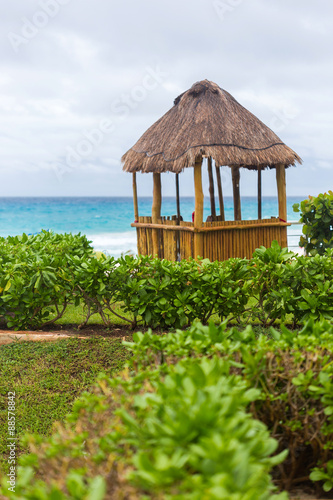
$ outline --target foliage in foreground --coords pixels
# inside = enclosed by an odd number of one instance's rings
[[[137,371],[152,366],[159,366],[161,370],[165,364],[176,363],[182,358],[218,355],[230,362],[230,373],[239,374],[246,380],[248,387],[260,389],[261,395],[250,409],[255,417],[266,424],[271,434],[279,443],[278,451],[288,450],[288,458],[274,470],[274,477],[283,488],[290,489],[294,483],[298,485],[300,478],[308,478],[314,467],[314,471],[309,478],[313,480],[326,480],[326,489],[331,489],[333,481],[333,324],[326,321],[314,323],[311,319],[300,332],[287,330],[283,325],[280,332],[271,327],[269,338],[266,333],[255,335],[251,326],[242,331],[234,328],[228,330],[225,323],[218,327],[212,324],[206,327],[196,323],[186,332],[178,331],[173,334],[159,336],[150,333],[134,335],[135,343],[129,344],[134,354],[132,360]]]
[[[0,239],[0,314],[9,328],[38,328],[53,323],[64,315],[68,304],[83,304],[86,316],[84,326],[92,315],[98,314],[105,326],[110,326],[116,317],[134,327],[140,323],[148,326],[165,328],[189,326],[196,318],[205,324],[213,315],[222,321],[227,318],[240,324],[256,322],[266,327],[277,321],[285,321],[286,317],[296,325],[310,319],[330,319],[333,315],[333,277],[332,252],[310,258],[296,255],[274,242],[270,248],[261,247],[255,251],[252,259],[232,259],[222,262],[212,262],[208,260],[172,262],[146,257],[134,257],[126,256],[118,259],[102,256],[97,259],[85,236],[59,235],[45,232],[39,235]]]
[[[254,419],[245,411],[250,402],[259,397],[259,391],[248,389],[239,375],[227,375],[229,365],[220,358],[194,360],[186,359],[168,368],[163,376],[159,370],[145,371],[131,377],[126,373],[117,379],[101,378],[93,394],[88,394],[77,402],[66,426],[59,426],[57,432],[47,442],[37,437],[29,438],[32,454],[23,458],[16,490],[9,498],[57,498],[132,499],[143,498],[263,500],[272,498],[273,487],[269,475],[270,468],[282,460],[284,455],[269,457],[277,448],[276,440],[270,438],[265,425]],[[37,479],[33,479],[34,468],[38,470]]]
[[[26,437],[32,453],[21,459],[18,486],[12,499],[77,499],[81,498],[120,499],[148,498],[157,499],[221,499],[244,500],[270,499],[274,496],[270,473],[282,489],[287,489],[308,474],[314,480],[325,480],[325,489],[330,489],[333,479],[333,327],[331,323],[310,321],[299,333],[283,328],[279,331],[271,329],[271,335],[255,334],[251,326],[240,332],[237,328],[227,329],[226,324],[203,326],[197,322],[188,330],[162,335],[135,333],[134,343],[124,343],[133,354],[128,369],[116,378],[101,376],[93,391],[84,395],[76,402],[72,413],[50,438]],[[288,498],[283,492],[277,498]]]
[[[305,248],[306,253],[313,256],[318,254],[323,255],[327,249],[333,249],[333,191],[329,190],[328,193],[320,194],[316,197],[311,196],[300,203],[294,204],[293,208],[295,212],[301,212],[300,222],[303,223],[303,230],[304,236],[301,236],[300,242],[300,246]]]

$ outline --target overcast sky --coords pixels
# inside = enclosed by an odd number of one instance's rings
[[[172,106],[174,98],[199,80],[210,79],[230,93],[243,105],[274,130],[281,139],[302,157],[304,164],[287,170],[287,191],[289,195],[314,195],[333,188],[332,120],[333,104],[333,4],[332,0],[131,0],[11,0],[2,4],[0,20],[2,38],[0,48],[0,109],[1,117],[0,139],[1,196],[131,196],[131,175],[122,172],[120,157],[134,144],[144,131]],[[256,173],[241,170],[241,194],[256,195]],[[276,191],[274,172],[264,172],[263,177],[263,195],[274,195]],[[182,195],[193,194],[192,168],[180,177]],[[151,175],[142,173],[139,177],[139,195],[151,195]],[[162,177],[163,195],[174,195],[174,178],[170,173]],[[224,168],[223,178],[226,194],[231,194],[230,172]]]

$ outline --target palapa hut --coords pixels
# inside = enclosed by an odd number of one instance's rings
[[[255,249],[261,245],[270,246],[275,239],[283,246],[287,246],[287,221],[285,168],[302,162],[300,157],[280,140],[276,134],[235,100],[230,94],[211,81],[205,80],[196,83],[188,90],[175,99],[173,107],[146,131],[138,141],[122,158],[124,171],[133,172],[133,186],[135,222],[131,225],[137,228],[138,253],[145,255],[151,254],[171,260],[200,256],[212,260],[222,260],[232,257],[250,257]],[[240,167],[258,171],[258,220],[241,220],[241,204],[239,187],[240,177]],[[279,212],[278,217],[261,219],[261,172],[267,168],[275,168],[276,172]],[[194,221],[183,221],[180,212],[178,175],[187,167],[193,167],[195,200]],[[161,175],[164,171],[176,173],[177,215],[170,220],[161,216]],[[137,196],[136,175],[139,171],[145,173],[153,173],[153,200],[151,217],[139,217]],[[220,166],[230,166],[232,176],[234,207],[234,221],[225,221]],[[203,221],[202,158],[207,158],[211,207],[211,216],[207,222]],[[219,215],[216,214],[212,161],[214,159],[219,199]]]

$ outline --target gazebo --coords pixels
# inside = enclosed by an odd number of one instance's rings
[[[176,98],[173,107],[147,130],[132,148],[122,156],[123,170],[133,174],[134,222],[137,232],[138,253],[144,255],[150,254],[170,260],[204,257],[212,260],[223,260],[233,257],[251,257],[254,250],[261,245],[270,246],[273,240],[277,240],[282,247],[287,246],[287,215],[285,169],[302,161],[300,157],[282,141],[275,133],[235,100],[229,93],[211,81],[205,80],[196,83],[188,90]],[[258,174],[258,220],[241,220],[240,168],[256,170]],[[269,219],[262,219],[261,174],[265,168],[276,169],[279,214]],[[179,189],[179,174],[187,167],[194,167],[194,221],[183,221],[180,212]],[[136,177],[136,172],[153,173],[153,199],[151,216],[139,216]],[[177,214],[172,217],[163,217],[161,213],[161,175],[164,171],[175,173]],[[234,221],[225,221],[222,186],[220,170],[221,165],[230,167],[233,187]],[[203,220],[202,162],[207,157],[211,214],[207,221]],[[219,215],[216,210],[213,173],[215,169],[219,203]]]

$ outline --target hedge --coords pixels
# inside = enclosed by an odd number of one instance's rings
[[[114,315],[119,316],[133,328],[140,323],[147,326],[166,328],[187,326],[197,319],[206,324],[214,314],[218,321],[229,320],[241,324],[255,322],[267,327],[278,320],[285,321],[287,317],[295,326],[311,318],[316,320],[332,318],[333,312],[333,250],[327,250],[325,254],[312,257],[298,256],[274,242],[270,248],[261,247],[255,251],[252,259],[232,259],[222,262],[212,262],[208,260],[172,262],[148,257],[137,257],[127,256],[116,259],[104,256],[97,258],[85,236],[61,235],[44,232],[36,236],[26,236],[11,238],[0,238],[0,315],[9,327],[14,329],[39,328],[57,321],[65,312],[68,304],[83,305],[86,312],[85,324],[93,314],[98,314],[106,326],[112,325]]]

